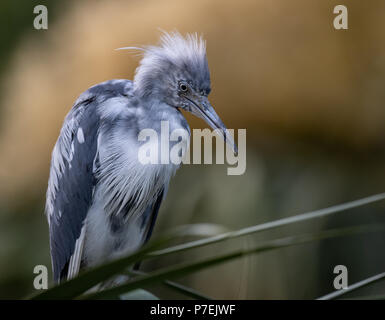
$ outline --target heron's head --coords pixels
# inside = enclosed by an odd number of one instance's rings
[[[210,75],[206,54],[206,48],[205,41],[196,34],[187,34],[186,38],[177,32],[172,33],[164,33],[161,37],[159,46],[149,46],[141,49],[143,52],[143,57],[136,71],[134,82],[134,87],[135,93],[142,97],[149,97],[163,101],[172,107],[183,109],[203,119],[214,129],[218,129],[223,138],[237,151],[231,136],[227,131],[225,126],[209,102],[208,97],[211,90]]]

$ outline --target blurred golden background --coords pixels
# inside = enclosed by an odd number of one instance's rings
[[[207,51],[212,80],[211,102],[229,129],[247,128],[247,170],[243,176],[227,176],[224,165],[183,166],[172,182],[166,202],[162,206],[155,232],[159,233],[176,225],[199,222],[217,223],[235,229],[351,200],[384,191],[385,179],[385,1],[373,0],[369,3],[357,0],[344,1],[349,13],[349,30],[333,29],[333,8],[342,1],[267,0],[221,1],[134,0],[92,1],[5,1],[0,4],[2,46],[0,50],[1,67],[0,120],[0,298],[21,298],[33,291],[33,267],[38,264],[49,264],[48,227],[43,214],[51,151],[56,140],[64,117],[79,94],[96,83],[115,78],[132,78],[139,58],[127,52],[115,51],[117,47],[153,44],[158,41],[160,30],[202,33],[207,41]],[[349,270],[349,281],[357,281],[384,270],[385,235],[375,234],[305,245],[240,260],[183,278],[182,282],[216,298],[279,298],[314,298],[333,290],[333,269],[336,264],[345,264]],[[214,246],[177,259],[189,259],[292,232],[304,232],[332,226],[384,222],[384,205],[376,204],[340,214],[335,218],[309,223],[233,242],[225,247]],[[36,4],[47,4],[49,15],[49,30],[35,30],[33,8]],[[200,120],[187,116],[191,127],[206,127]],[[154,291],[171,298],[176,296],[157,287]],[[370,293],[385,287],[380,285],[365,289]],[[148,269],[157,267],[154,263],[144,265]],[[161,265],[177,261],[170,258]]]

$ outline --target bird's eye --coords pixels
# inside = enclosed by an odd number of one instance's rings
[[[188,89],[187,85],[184,83],[180,83],[179,88],[181,92],[186,92]]]

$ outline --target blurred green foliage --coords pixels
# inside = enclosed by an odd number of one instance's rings
[[[4,72],[13,51],[26,33],[32,33],[37,31],[33,27],[33,20],[36,15],[32,12],[36,5],[44,5],[50,8],[49,13],[49,22],[54,22],[60,11],[64,9],[66,1],[50,0],[20,0],[16,1],[8,0],[0,1],[0,37],[1,41],[0,52],[0,75]]]

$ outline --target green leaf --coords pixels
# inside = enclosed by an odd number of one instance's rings
[[[89,299],[105,299],[111,297],[139,288],[174,277],[181,276],[219,264],[247,255],[273,250],[323,239],[338,237],[367,232],[371,232],[380,230],[384,230],[384,226],[373,225],[375,226],[362,226],[339,229],[328,230],[317,233],[289,237],[273,240],[251,249],[239,250],[232,253],[218,256],[213,258],[209,258],[198,262],[190,263],[185,263],[155,271],[146,275],[139,276],[122,285],[87,295],[82,298]]]
[[[177,292],[181,293],[194,299],[205,300],[212,300],[212,299],[205,295],[193,289],[175,282],[168,280],[164,280],[163,283],[166,286]],[[139,271],[130,271],[127,273],[131,274],[138,275],[146,275],[146,273]]]
[[[335,291],[319,298],[316,300],[331,300],[342,296],[353,291],[371,284],[378,281],[385,280],[385,272],[381,273],[371,277],[358,282],[352,285],[349,285],[347,289],[343,289]]]
[[[189,226],[178,228],[177,235],[169,235],[159,240],[152,242],[136,252],[128,256],[82,273],[77,277],[45,291],[31,298],[34,299],[70,299],[78,296],[99,283],[123,272],[129,266],[141,260],[157,257],[187,250],[247,235],[280,227],[299,222],[327,216],[336,213],[368,204],[383,200],[385,199],[385,192],[365,198],[327,208],[269,222],[235,231],[213,236],[206,238],[163,249],[165,245],[178,236],[192,235],[196,234],[201,235],[203,229],[205,234],[212,233],[217,233],[220,228],[189,228]],[[208,265],[220,263],[221,259],[216,260]],[[225,261],[235,258],[236,257],[226,257]],[[276,246],[270,249],[278,248]]]
[[[302,214],[277,220],[241,229],[237,231],[230,232],[207,238],[194,241],[149,253],[150,256],[160,256],[183,251],[211,244],[230,239],[238,238],[239,237],[288,225],[295,223],[318,218],[322,218],[327,216],[333,214],[380,201],[385,199],[385,193],[375,195],[350,202]]]
[[[129,266],[146,258],[146,254],[159,248],[163,247],[171,241],[183,236],[200,236],[203,230],[204,234],[214,234],[223,229],[222,227],[205,224],[194,224],[179,227],[171,231],[165,236],[156,240],[152,241],[136,252],[121,259],[113,261],[101,266],[88,270],[74,278],[34,296],[30,298],[34,300],[49,299],[71,299],[76,297],[100,283],[122,272]]]

